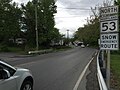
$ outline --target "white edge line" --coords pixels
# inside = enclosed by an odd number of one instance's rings
[[[95,54],[96,56],[97,54],[97,50]]]
[[[79,78],[74,87],[73,90],[77,90],[82,79],[85,74],[87,69],[94,58],[95,57],[93,57],[86,66],[83,71],[79,77]]]
[[[27,65],[33,64],[38,62],[34,61],[31,61],[33,62],[30,62],[22,64],[14,65],[17,67]]]

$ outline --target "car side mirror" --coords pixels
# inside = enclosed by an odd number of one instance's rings
[[[10,74],[8,70],[4,69],[0,70],[0,79],[8,79],[10,76]]]

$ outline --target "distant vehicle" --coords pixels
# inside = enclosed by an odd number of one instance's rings
[[[33,90],[33,76],[32,75],[28,69],[16,68],[0,60],[0,90]]]
[[[85,45],[88,47],[89,45],[90,44]]]
[[[80,46],[84,43],[82,42],[79,42],[77,43],[79,47]]]
[[[83,48],[85,48],[85,45],[83,44],[80,46]]]
[[[72,43],[74,44],[73,45],[77,46],[81,46],[83,43],[84,42],[76,41]]]
[[[25,43],[26,41],[26,39],[22,38],[17,38],[15,42],[16,42],[17,45],[21,45]]]

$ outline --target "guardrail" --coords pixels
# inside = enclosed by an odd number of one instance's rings
[[[99,59],[100,51],[97,56],[97,75],[100,88],[100,90],[108,90],[107,86],[104,79],[102,74],[100,65],[99,61],[101,61]]]
[[[53,49],[45,49],[47,50],[43,50],[33,51],[29,51],[28,54],[39,54],[48,53],[53,51]]]

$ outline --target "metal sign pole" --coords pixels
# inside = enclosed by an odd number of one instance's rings
[[[104,50],[102,50],[102,61],[104,61]]]
[[[107,78],[106,82],[108,87],[108,90],[110,90],[110,50],[108,50],[107,55]]]

